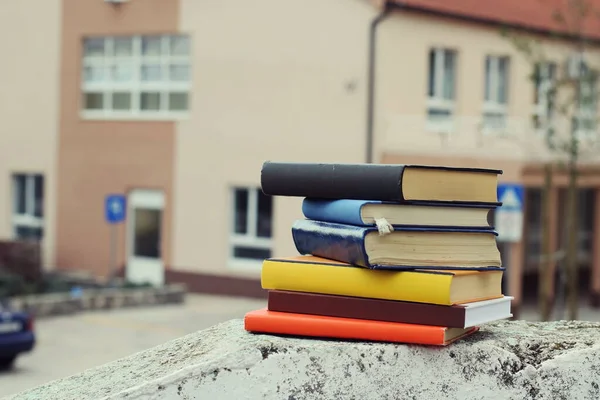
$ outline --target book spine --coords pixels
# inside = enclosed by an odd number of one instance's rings
[[[393,201],[403,201],[401,181],[404,169],[404,165],[378,164],[330,164],[308,163],[283,163],[266,161],[263,165],[261,172],[261,188],[264,194],[276,196],[289,196],[330,199],[347,199]]]
[[[261,272],[261,288],[269,290],[278,290],[381,299],[445,305],[451,305],[450,298],[450,287],[454,275],[439,273],[427,273],[408,271],[401,272],[372,270],[358,267],[278,261],[279,260],[265,260]]]
[[[309,293],[272,290],[268,294],[268,310],[273,311],[350,318],[391,322],[464,328],[465,322],[465,308],[421,303],[385,300],[344,296],[337,296]]]
[[[304,216],[309,219],[314,220],[335,223],[346,224],[360,226],[366,226],[361,217],[361,208],[367,202],[359,200],[329,200],[305,198],[302,204],[302,211]]]
[[[292,235],[297,251],[303,255],[312,255],[369,268],[370,266],[364,246],[364,237],[367,232],[366,228],[357,227],[348,225],[336,224],[318,221],[304,220],[296,220],[292,227]]]

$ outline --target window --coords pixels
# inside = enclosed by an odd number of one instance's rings
[[[582,137],[595,135],[597,124],[597,80],[595,75],[587,69],[586,65],[582,63],[582,75],[580,79],[578,90],[577,105],[573,119],[573,128],[577,135]]]
[[[539,258],[541,254],[542,234],[542,198],[542,190],[538,188],[528,187],[525,191],[526,200],[525,201],[525,215],[526,219],[524,222],[526,226],[525,230],[526,234],[524,238],[524,244],[528,250],[526,257],[526,267],[528,270],[535,269],[539,263]]]
[[[234,260],[239,261],[261,262],[265,259],[271,257],[272,239],[272,197],[264,195],[260,189],[254,188],[235,188],[233,191],[233,222],[231,240],[232,251],[231,256]]]
[[[136,207],[134,211],[134,237],[132,249],[134,257],[152,258],[161,259],[161,230],[162,210],[157,209],[141,208]]]
[[[44,179],[43,175],[35,174],[15,174],[13,177],[13,219],[14,238],[22,240],[39,240],[43,237],[44,215]]]
[[[554,113],[554,101],[551,92],[554,88],[557,68],[555,63],[540,63],[535,66],[534,76],[535,82],[534,99],[535,102],[533,120],[534,120],[534,128],[541,134],[545,134],[553,121]]]
[[[577,257],[579,263],[589,265],[592,261],[592,253],[594,245],[594,213],[595,189],[579,189],[577,198],[578,202],[577,210],[578,248],[578,253]]]
[[[494,131],[503,130],[506,126],[506,120],[508,96],[508,77],[509,61],[508,57],[487,56],[485,60],[485,84],[483,118],[483,125],[485,129]]]
[[[455,91],[456,61],[456,55],[455,51],[435,48],[430,50],[429,55],[428,97],[427,122],[429,129],[433,130],[444,129],[450,129],[454,108]]]
[[[107,37],[86,38],[83,45],[82,100],[85,117],[117,118],[138,117],[173,117],[185,113],[189,108],[189,96],[191,81],[190,41],[187,35],[159,35],[155,36]]]

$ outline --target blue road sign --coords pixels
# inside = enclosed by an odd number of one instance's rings
[[[524,189],[523,185],[511,183],[500,183],[497,189],[498,201],[502,202],[501,210],[505,211],[523,211],[524,195]]]
[[[497,209],[495,213],[495,228],[498,234],[497,241],[504,242],[518,242],[522,240],[523,222],[524,188],[521,184],[504,183],[498,185],[498,201],[502,202],[502,206]]]
[[[124,195],[116,194],[106,195],[105,202],[105,217],[106,221],[110,224],[116,224],[124,221],[126,214],[126,199]]]

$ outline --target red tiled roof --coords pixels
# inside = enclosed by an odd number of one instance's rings
[[[572,34],[576,32],[576,13],[566,4],[575,2],[571,0],[389,0],[389,3],[405,6],[410,9],[443,14],[450,16],[474,19],[484,22],[511,25],[534,30],[555,32],[565,34]],[[587,38],[600,39],[600,0],[580,0],[590,5],[590,11],[581,23],[582,31]],[[560,13],[567,20],[567,25],[558,21],[555,14]]]

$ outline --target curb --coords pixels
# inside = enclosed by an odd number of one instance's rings
[[[184,284],[172,284],[162,287],[155,288],[123,289],[108,288],[104,289],[84,289],[79,297],[74,297],[68,293],[34,295],[14,297],[8,300],[11,309],[32,314],[37,318],[62,315],[68,315],[86,311],[104,310],[166,304],[179,304],[184,303],[187,290]]]

